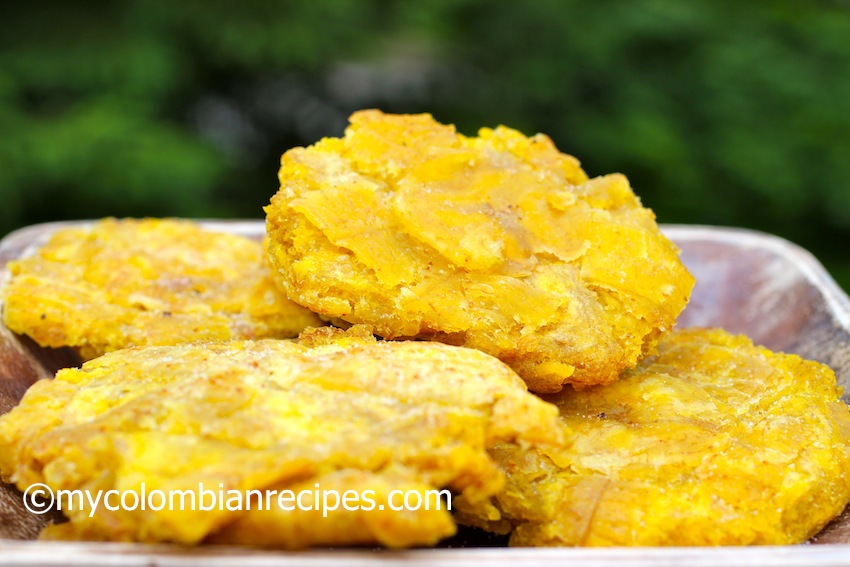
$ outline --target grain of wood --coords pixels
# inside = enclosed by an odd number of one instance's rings
[[[850,401],[850,300],[810,253],[778,237],[741,229],[689,226],[664,226],[665,233],[682,248],[682,259],[698,280],[690,304],[678,322],[680,326],[720,326],[732,332],[746,334],[772,350],[791,352],[830,365],[846,390],[845,401]],[[422,550],[403,552],[342,551],[331,553],[320,551],[292,554],[277,554],[237,548],[203,548],[196,550],[166,546],[149,547],[125,544],[63,544],[12,540],[33,540],[48,518],[25,511],[19,490],[0,484],[0,552],[3,564],[81,564],[93,560],[102,565],[123,564],[199,565],[237,563],[248,565],[293,564],[309,561],[318,564],[355,565],[376,557],[388,565],[448,564],[490,562],[506,565],[552,562],[586,565],[608,564],[649,565],[694,562],[705,564],[837,565],[850,563],[850,509],[840,516],[811,541],[817,545],[744,549],[635,549],[591,550],[557,549],[542,550],[462,549]],[[79,365],[79,359],[68,349],[44,349],[11,333],[0,325],[0,413],[9,411],[34,381],[51,377],[59,367]],[[0,241],[0,286],[7,275],[6,262],[32,252],[57,229],[76,223],[53,223],[22,228]],[[265,233],[262,221],[205,221],[208,228],[259,238]]]

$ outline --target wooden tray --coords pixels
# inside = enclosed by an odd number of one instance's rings
[[[850,565],[850,508],[805,546],[740,548],[524,549],[491,548],[460,548],[399,551],[373,550],[318,550],[298,553],[272,552],[235,547],[188,548],[166,545],[40,542],[32,541],[49,517],[32,515],[24,509],[21,494],[13,487],[0,484],[0,565],[226,565],[356,565],[376,561],[383,565],[466,564],[492,563],[500,565],[542,563],[582,566],[616,563],[620,565],[649,565],[690,563],[697,565]],[[690,303],[678,325],[719,326],[736,333],[744,333],[773,350],[792,352],[830,365],[847,392],[844,400],[850,402],[850,300],[810,253],[778,237],[742,229],[666,225],[662,230],[682,248],[682,259],[698,280]],[[80,363],[70,350],[42,349],[27,339],[16,336],[0,325],[0,414],[11,409],[33,381],[51,377],[58,368]],[[0,241],[0,286],[8,275],[4,265],[10,260],[30,253],[58,228],[80,223],[50,223],[27,227],[12,233]],[[208,228],[260,238],[264,231],[263,221],[202,221]],[[463,543],[463,538],[454,540],[450,545]]]

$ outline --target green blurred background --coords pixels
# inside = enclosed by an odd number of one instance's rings
[[[0,235],[33,222],[107,216],[262,217],[262,208],[277,188],[276,171],[282,151],[342,132],[349,112],[369,106],[396,112],[427,112],[471,135],[479,126],[505,123],[526,133],[547,132],[563,151],[577,155],[590,175],[622,171],[662,222],[747,226],[782,235],[814,251],[847,290],[850,284],[850,3],[843,1],[693,0],[385,1],[377,0],[220,2],[208,0],[80,1],[3,2],[0,8]]]

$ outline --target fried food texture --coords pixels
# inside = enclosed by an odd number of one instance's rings
[[[661,342],[658,355],[648,359],[616,383],[579,392],[565,392],[548,398],[560,407],[564,428],[570,432],[566,445],[522,454],[507,446],[490,451],[508,475],[508,485],[492,506],[471,510],[458,500],[464,510],[460,521],[503,533],[513,530],[510,543],[516,546],[660,546],[790,544],[806,541],[842,511],[850,498],[850,420],[833,372],[822,364],[756,347],[746,338],[719,330],[678,330]]]
[[[510,128],[481,129],[477,137],[466,137],[428,115],[389,115],[373,110],[354,113],[344,138],[327,138],[310,147],[289,149],[283,156],[279,176],[281,188],[266,209],[271,256],[293,300],[326,317],[367,325],[383,338],[423,338],[474,348],[498,357],[520,374],[534,392],[558,392],[567,383],[579,388],[614,380],[622,370],[635,366],[671,327],[688,300],[694,281],[678,259],[678,249],[660,233],[652,212],[641,206],[624,176],[614,174],[589,180],[576,159],[559,152],[544,134],[529,138]]]
[[[26,334],[43,347],[74,347],[85,360],[128,346],[167,345],[194,341],[293,337],[308,326],[322,324],[316,315],[288,300],[276,272],[271,267],[261,244],[245,237],[208,231],[189,221],[154,219],[104,219],[89,227],[59,229],[35,255],[8,264],[12,276],[4,290],[4,324],[15,333]]]
[[[430,545],[455,532],[455,524],[446,506],[400,511],[381,509],[393,490],[412,491],[427,499],[427,492],[445,488],[478,503],[504,487],[504,476],[485,450],[497,444],[529,448],[541,442],[553,443],[562,436],[557,409],[528,392],[522,380],[500,361],[477,351],[435,343],[378,341],[362,326],[348,330],[308,329],[299,341],[260,340],[126,349],[108,354],[33,385],[18,406],[0,419],[0,472],[21,488],[41,481],[55,490],[132,491],[191,491],[200,503],[199,482],[214,492],[236,490],[253,499],[252,490],[300,490],[372,491],[373,510],[362,495],[360,511],[318,508],[323,496],[303,501],[317,509],[285,511],[273,496],[269,508],[262,491],[248,511],[220,510],[107,510],[102,506],[65,512],[70,522],[48,527],[41,537],[64,539],[233,543],[288,548],[335,545],[379,544],[391,547]]]

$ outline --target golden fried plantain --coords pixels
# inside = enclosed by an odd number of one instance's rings
[[[294,337],[307,326],[322,324],[316,315],[288,300],[275,271],[271,269],[261,244],[244,237],[208,231],[189,221],[150,219],[105,219],[87,227],[60,229],[35,255],[9,263],[11,278],[4,290],[4,323],[12,331],[29,336],[44,347],[74,347],[85,360],[127,346],[168,345],[194,341]]]
[[[253,501],[250,511],[210,510],[109,510],[84,503],[66,514],[71,522],[47,528],[42,537],[197,544],[206,541],[293,548],[321,545],[379,544],[392,547],[433,544],[456,531],[447,508],[395,511],[379,505],[392,490],[414,491],[425,499],[426,492],[446,487],[477,503],[501,490],[505,478],[485,450],[497,444],[555,443],[561,435],[557,409],[528,392],[522,380],[499,360],[474,350],[423,342],[379,342],[362,326],[344,332],[330,327],[304,331],[301,342],[268,340],[134,348],[108,354],[33,385],[16,408],[0,418],[0,472],[22,489],[42,482],[57,490],[134,491],[191,491],[201,503],[200,483],[211,490],[237,490],[247,496],[251,490],[299,490],[373,491],[374,509],[330,510],[326,518],[321,510],[288,511],[277,507],[277,499]]]
[[[505,446],[490,451],[508,476],[508,485],[491,506],[469,506],[460,499],[454,503],[463,509],[459,521],[503,533],[512,532],[510,543],[517,546],[743,545],[800,543],[815,534],[844,509],[850,497],[850,416],[832,371],[821,364],[754,346],[748,338],[716,330],[677,330],[660,342],[659,355],[649,358],[614,384],[548,397],[559,407],[568,441],[563,446],[544,448],[537,454]]]
[[[633,367],[673,325],[688,299],[694,280],[679,261],[677,248],[660,233],[651,210],[642,207],[622,174],[589,179],[574,157],[560,153],[546,135],[528,138],[509,128],[481,129],[478,137],[465,137],[427,115],[387,115],[375,110],[354,113],[344,139],[327,138],[308,148],[295,148],[284,153],[279,176],[281,187],[266,209],[271,258],[283,275],[289,298],[325,316],[368,326],[384,338],[425,338],[478,349],[502,359],[521,375],[532,391],[557,393],[566,382],[578,388],[614,380],[622,370]]]

